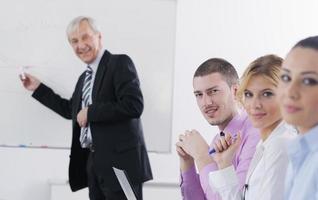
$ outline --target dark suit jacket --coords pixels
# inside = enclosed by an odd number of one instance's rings
[[[132,61],[127,55],[113,55],[106,51],[102,57],[97,70],[92,93],[92,103],[88,109],[88,120],[92,135],[94,151],[93,162],[98,175],[102,178],[105,185],[114,190],[118,190],[120,186],[112,169],[112,166],[125,170],[133,184],[138,184],[146,181],[152,179],[152,174],[144,140],[142,127],[140,117],[143,110],[143,97],[139,85],[139,81],[136,70]],[[76,118],[78,113],[81,109],[82,88],[85,76],[84,72],[79,78],[72,96],[69,100],[62,98],[45,85],[41,83],[32,96],[43,104],[67,119],[72,119],[73,130],[69,170],[69,179],[72,192],[87,187],[87,182],[86,163],[90,150],[81,148],[79,140],[80,134],[80,129]]]

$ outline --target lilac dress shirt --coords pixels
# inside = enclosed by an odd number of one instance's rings
[[[240,188],[243,188],[245,179],[248,169],[251,160],[253,156],[258,142],[260,138],[259,131],[253,127],[245,111],[239,111],[229,123],[223,131],[230,134],[234,137],[239,131],[241,134],[241,145],[237,151],[233,161],[233,165],[235,169],[237,175],[239,179]],[[196,173],[196,168],[194,166],[185,172],[181,174],[181,184],[180,184],[182,196],[184,200],[217,200],[221,199],[217,193],[213,191],[209,185],[209,172],[213,171],[218,170],[216,163],[212,163],[203,167],[199,174]],[[215,137],[211,144],[213,144],[213,141],[218,137]]]

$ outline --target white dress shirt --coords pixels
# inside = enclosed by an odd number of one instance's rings
[[[247,185],[247,189],[239,188],[239,183],[233,166],[227,167],[227,168],[212,172],[209,174],[210,186],[219,193],[223,200],[239,200],[243,199],[243,189],[245,194],[245,200],[282,200],[284,193],[284,183],[286,171],[288,163],[288,158],[286,146],[287,142],[291,139],[295,137],[295,131],[282,122],[275,128],[265,141],[261,140],[258,144],[247,174],[245,185]]]
[[[89,65],[92,69],[92,73],[91,86],[89,102],[89,104],[92,104],[92,93],[94,85],[94,83],[98,66],[103,55],[105,50],[101,49],[99,52],[99,53],[95,60],[91,63]],[[90,126],[88,123],[88,130],[87,135],[90,145],[92,142],[92,136]],[[81,105],[82,109],[85,108],[84,101],[82,101]],[[81,131],[83,131],[82,128]]]

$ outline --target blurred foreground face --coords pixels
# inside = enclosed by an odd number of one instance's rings
[[[314,126],[318,124],[318,51],[308,48],[296,47],[289,52],[283,64],[279,86],[279,101],[283,118],[288,123],[294,125],[299,129],[300,133],[306,132]]]
[[[255,128],[272,130],[277,124],[281,119],[281,115],[277,99],[277,87],[271,82],[263,76],[258,75],[251,78],[248,83],[244,91],[243,102],[244,107],[246,110],[252,123]]]

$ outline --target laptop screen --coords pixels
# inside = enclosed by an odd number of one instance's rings
[[[136,196],[132,187],[129,181],[125,171],[120,169],[113,167],[113,169],[118,180],[128,200],[137,200]]]

